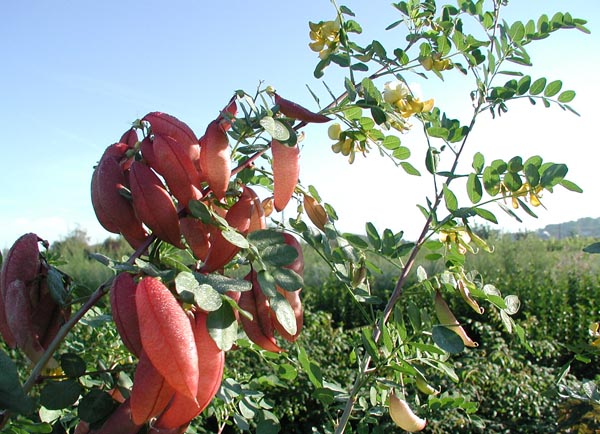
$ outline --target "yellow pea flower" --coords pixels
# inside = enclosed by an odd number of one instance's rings
[[[334,21],[322,21],[318,23],[309,22],[310,31],[309,36],[312,42],[308,44],[312,51],[319,52],[319,57],[322,59],[326,58],[331,52],[335,51],[339,42],[340,23],[338,18]]]
[[[420,113],[427,112],[431,111],[434,105],[434,100],[430,99],[425,101],[422,101],[409,95],[406,99],[398,101],[396,105],[402,117],[407,118],[415,114]]]

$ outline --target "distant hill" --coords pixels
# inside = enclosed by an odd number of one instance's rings
[[[595,218],[587,217],[573,221],[557,224],[548,225],[543,228],[538,230],[537,233],[540,237],[547,238],[553,238],[560,239],[575,236],[600,238],[600,218]]]

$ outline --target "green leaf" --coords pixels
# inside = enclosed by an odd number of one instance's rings
[[[344,68],[350,66],[350,58],[348,54],[342,53],[344,54],[334,54],[330,55],[329,59],[334,63]]]
[[[475,213],[486,220],[496,224],[498,223],[497,219],[493,213],[485,209],[481,208],[474,208]]]
[[[518,43],[525,37],[525,27],[523,23],[519,21],[516,21],[516,22],[512,24],[508,32],[508,33],[512,40]]]
[[[373,339],[370,329],[364,326],[361,331],[361,338],[363,346],[369,355],[375,360],[379,360],[379,354],[377,345]]]
[[[355,234],[349,233],[345,233],[341,235],[353,245],[358,248],[363,249],[367,249],[369,245],[362,237]]]
[[[274,139],[280,141],[286,141],[290,139],[290,133],[287,127],[281,122],[269,116],[264,116],[266,117],[261,118],[259,122],[266,132]]]
[[[47,282],[48,288],[52,297],[60,306],[64,306],[68,303],[69,295],[65,286],[65,283],[63,279],[63,274],[59,270],[54,267],[50,267],[48,271],[47,278]]]
[[[448,138],[449,133],[448,129],[441,127],[431,127],[427,129],[427,131],[428,135],[432,137],[441,138],[445,140],[449,139]]]
[[[484,169],[483,174],[483,181],[484,187],[486,191],[490,196],[494,196],[498,193],[500,189],[500,185],[501,181],[500,176],[494,167],[489,166]]]
[[[469,198],[473,204],[477,203],[482,199],[483,191],[482,185],[479,178],[476,174],[472,173],[468,175],[467,186],[467,193]]]
[[[362,116],[362,109],[356,106],[352,106],[345,109],[344,110],[344,114],[348,120],[357,120],[361,118]]]
[[[399,138],[395,136],[389,136],[384,137],[386,138],[381,143],[384,148],[385,148],[392,151],[400,147],[401,142]]]
[[[426,154],[425,164],[427,169],[429,173],[434,174],[437,172],[437,168],[439,161],[439,152],[436,148],[430,147],[429,147]]]
[[[504,176],[503,181],[506,186],[511,192],[515,192],[520,189],[522,185],[522,181],[521,178],[518,174],[511,172],[507,172]]]
[[[210,285],[205,283],[200,283],[197,279],[197,275],[190,272],[181,272],[175,277],[176,292],[184,297],[186,292],[192,295],[191,303],[195,303],[202,309],[208,312],[218,310],[222,304],[222,298],[219,292]],[[189,302],[191,300],[185,300]]]
[[[347,7],[348,6],[341,5],[340,8],[340,12],[346,15],[352,16],[356,16],[355,15],[352,10]]]
[[[19,381],[17,369],[14,363],[8,355],[0,348],[0,409],[7,409],[22,414],[30,414],[34,409],[34,403],[24,392]]]
[[[385,112],[378,107],[371,107],[370,112],[371,110],[371,115],[376,123],[380,125],[384,124],[387,120],[387,116],[386,116]]]
[[[205,223],[210,224],[214,222],[211,211],[209,209],[204,203],[198,200],[192,200],[188,203],[188,207],[192,215],[200,220]]]
[[[237,338],[238,332],[237,321],[233,311],[233,309],[229,303],[223,303],[219,309],[208,313],[207,322],[207,327],[210,335],[220,350],[229,351],[233,346]]]
[[[518,156],[511,158],[508,162],[508,170],[513,173],[517,173],[521,171],[523,169],[523,165],[522,158]]]
[[[546,78],[539,78],[533,82],[529,90],[529,94],[532,95],[537,95],[541,93],[544,89],[546,86],[546,82],[547,82]]]
[[[107,417],[112,413],[116,406],[116,402],[112,399],[111,395],[106,392],[96,388],[94,388],[80,400],[77,409],[79,418],[89,423],[90,425],[100,421]]]
[[[243,249],[247,249],[249,246],[248,242],[244,236],[235,230],[230,228],[227,228],[221,231],[223,237],[229,242],[234,245]]]
[[[576,95],[575,91],[569,90],[562,92],[558,97],[558,101],[562,103],[566,103],[570,102],[574,99]]]
[[[355,101],[357,94],[356,89],[353,83],[350,79],[346,77],[344,83],[345,88],[348,94],[348,98],[351,102]]]
[[[567,165],[561,164],[552,164],[543,171],[540,181],[540,184],[545,188],[552,187],[556,185],[561,182],[566,175],[568,171]]]
[[[277,291],[275,284],[275,280],[271,273],[266,270],[260,270],[257,274],[257,278],[260,288],[264,294],[268,297],[276,297]]]
[[[298,349],[298,360],[303,369],[307,375],[310,381],[315,388],[323,388],[323,378],[321,370],[318,365],[313,362],[309,360],[307,353],[303,347],[299,346]]]
[[[370,222],[366,222],[366,232],[369,243],[373,246],[374,249],[379,250],[381,247],[382,243],[380,235],[379,235],[377,230],[374,225]]]
[[[345,22],[346,25],[345,30],[348,32],[356,33],[358,34],[362,33],[362,29],[358,22],[354,20],[349,20]]]
[[[545,89],[544,94],[545,97],[552,97],[557,94],[561,90],[562,86],[562,83],[559,79],[548,84]]]
[[[455,332],[444,326],[440,325],[433,326],[432,334],[433,342],[441,348],[451,354],[456,354],[462,352],[464,348],[464,344],[462,340]]]
[[[477,151],[473,157],[472,167],[475,170],[477,174],[480,174],[483,169],[485,163],[485,159],[483,154]]]
[[[520,95],[524,95],[530,89],[531,83],[531,77],[529,76],[523,76],[519,81],[517,85],[517,94]]]
[[[365,97],[365,100],[369,103],[373,103],[377,104],[381,102],[381,98],[382,98],[381,94],[377,88],[374,84],[373,81],[367,78],[364,78],[361,83]]]
[[[76,354],[72,353],[65,353],[60,356],[60,364],[62,369],[65,374],[70,377],[75,378],[79,377],[85,374],[86,370],[86,364],[84,360]]]
[[[283,235],[281,231],[270,229],[265,229],[261,230],[258,230],[248,233],[247,240],[257,247],[260,251],[269,246],[280,244],[285,244],[285,240]]]
[[[290,269],[286,268],[275,268],[271,271],[277,285],[282,289],[286,291],[295,291],[303,287],[304,283],[302,277],[294,271]]]
[[[70,407],[75,403],[83,391],[82,387],[75,379],[67,379],[69,380],[57,381],[48,381],[40,393],[40,401],[43,406],[51,410],[57,410]]]
[[[560,185],[570,191],[579,193],[583,193],[583,190],[576,184],[570,181],[563,179],[564,180],[560,181]]]
[[[284,244],[280,244],[276,245],[271,245],[264,248],[261,252],[261,257],[264,262],[275,267],[279,267],[291,264],[297,257],[298,253],[296,249],[290,245]]]
[[[446,206],[446,207],[450,212],[455,211],[458,207],[458,202],[456,197],[454,193],[448,188],[446,184],[444,184],[443,187],[443,193]]]
[[[410,175],[415,176],[421,176],[420,172],[411,164],[407,162],[403,161],[404,162],[400,162],[400,165],[405,172]]]
[[[288,363],[284,363],[277,366],[277,373],[280,378],[287,381],[292,381],[296,378],[298,374],[296,368],[292,365]]]
[[[410,149],[406,147],[402,146],[401,146],[396,149],[392,152],[393,157],[399,160],[404,160],[408,159],[411,155]]]
[[[230,278],[222,275],[213,273],[209,274],[198,273],[194,273],[195,279],[201,284],[205,284],[210,286],[221,294],[227,293],[228,291],[241,292],[247,291],[251,289],[251,283],[245,280],[241,279]]]
[[[275,314],[278,321],[283,327],[290,335],[295,335],[297,332],[297,325],[294,311],[291,306],[288,300],[280,293],[276,292],[275,296],[270,298],[269,302],[271,307]]]
[[[539,168],[532,164],[526,164],[525,167],[525,173],[527,181],[532,188],[536,187],[539,183],[540,177],[539,172]]]

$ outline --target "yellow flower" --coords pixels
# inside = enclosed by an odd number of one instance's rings
[[[426,71],[431,71],[429,70],[439,71],[448,70],[453,68],[453,64],[448,58],[442,59],[441,53],[433,53],[432,55],[425,57],[420,57],[419,61]]]
[[[512,205],[515,210],[519,208],[518,198],[523,197],[526,202],[529,197],[529,202],[532,206],[537,207],[541,205],[540,194],[543,189],[542,185],[539,185],[532,189],[527,181],[515,192],[509,193],[507,188],[502,184],[501,187],[502,192],[505,197],[509,194],[511,197]]]
[[[410,93],[409,89],[405,83],[399,80],[389,81],[384,84],[383,97],[386,103],[395,104],[400,101],[406,99]]]
[[[333,123],[328,129],[328,135],[330,139],[335,140],[339,140],[341,132],[341,125],[338,123]]]
[[[396,105],[402,117],[407,118],[415,114],[419,113],[428,112],[432,110],[434,104],[434,100],[430,99],[425,101],[420,101],[420,99],[413,97],[409,95],[406,99],[398,101]]]
[[[462,226],[457,227],[445,229],[440,231],[439,236],[439,240],[450,248],[454,245],[457,249],[460,254],[464,255],[468,251],[475,254],[475,249],[470,245],[471,239],[469,232],[466,227]]]
[[[322,59],[326,58],[329,54],[335,51],[339,42],[340,23],[338,18],[334,21],[322,21],[318,23],[309,22],[310,31],[309,36],[312,42],[308,44],[312,51],[319,52],[319,57]]]

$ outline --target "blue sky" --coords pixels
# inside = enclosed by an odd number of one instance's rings
[[[311,86],[325,102],[328,96],[322,84],[311,75],[318,58],[308,47],[308,22],[332,18],[335,10],[327,0],[311,0],[301,3],[270,0],[257,2],[235,0],[224,3],[183,0],[168,2],[154,0],[143,2],[110,0],[101,2],[36,1],[12,1],[5,3],[0,31],[0,130],[0,182],[4,191],[0,197],[0,248],[8,247],[22,233],[33,231],[53,242],[79,226],[96,241],[108,236],[95,220],[88,193],[92,168],[106,146],[117,140],[133,120],[155,110],[168,112],[187,122],[199,136],[236,89],[254,90],[261,81],[274,86],[282,96],[315,108],[305,85]],[[546,109],[523,102],[514,106],[501,120],[483,119],[472,144],[491,159],[540,154],[570,167],[570,178],[586,190],[580,195],[559,190],[544,197],[548,211],[540,210],[540,219],[525,218],[523,226],[501,216],[501,227],[513,230],[532,228],[585,216],[600,217],[600,187],[596,177],[600,146],[595,126],[600,87],[598,76],[600,3],[583,0],[511,0],[506,11],[506,20],[536,18],[542,13],[567,12],[587,19],[592,36],[572,30],[560,32],[528,49],[535,63],[529,74],[563,80],[564,86],[579,93],[573,104],[582,115],[579,119],[556,108]],[[324,199],[338,210],[341,230],[361,232],[365,221],[415,234],[423,222],[414,204],[423,202],[423,195],[430,194],[428,182],[402,174],[374,154],[349,166],[343,157],[333,154],[323,128],[307,127],[302,157],[302,183],[316,185]],[[435,96],[437,104],[451,116],[466,121],[469,111],[468,88],[460,85],[455,76],[442,83],[435,78],[417,83],[424,97]],[[382,30],[397,17],[387,1],[346,0],[369,37],[391,42],[402,34]],[[328,70],[324,80],[335,90],[341,90],[340,74]],[[409,146],[419,146],[419,135],[410,133],[401,139]],[[413,164],[420,166],[421,154],[414,148]]]

